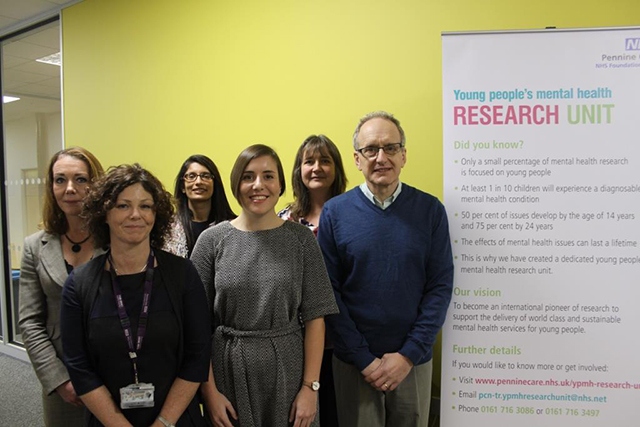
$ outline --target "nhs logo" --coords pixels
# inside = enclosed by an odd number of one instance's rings
[[[630,50],[640,50],[640,38],[626,38],[625,41],[625,50],[629,51]]]

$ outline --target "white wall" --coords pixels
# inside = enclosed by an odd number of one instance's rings
[[[8,212],[9,245],[11,252],[11,268],[19,268],[23,242],[26,236],[36,231],[41,220],[42,202],[41,198],[44,190],[44,185],[47,163],[51,155],[62,148],[61,125],[61,116],[59,112],[49,114],[34,114],[17,120],[5,122],[5,141],[6,189]],[[32,179],[24,180],[24,172],[30,169],[34,169],[38,171]],[[46,160],[38,163],[38,157]],[[27,199],[26,195],[32,197],[31,202]],[[33,197],[37,198],[35,205]]]

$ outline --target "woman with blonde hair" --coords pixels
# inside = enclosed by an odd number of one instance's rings
[[[47,171],[43,212],[43,229],[25,239],[20,272],[19,301],[19,325],[25,347],[37,376],[42,386],[44,422],[46,427],[57,426],[65,427],[83,425],[83,409],[62,359],[62,347],[60,335],[60,300],[63,286],[70,272],[103,251],[94,248],[93,238],[80,215],[83,201],[93,181],[103,174],[103,167],[93,154],[81,147],[72,147],[58,152],[51,158]]]

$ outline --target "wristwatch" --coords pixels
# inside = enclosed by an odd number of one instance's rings
[[[303,385],[307,386],[308,387],[313,391],[318,391],[320,387],[320,383],[318,381],[306,382],[308,381],[303,381]]]
[[[175,424],[174,424],[170,422],[166,419],[160,415],[159,415],[157,419],[166,427],[176,427]]]

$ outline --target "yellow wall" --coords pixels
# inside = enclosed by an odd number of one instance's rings
[[[138,161],[156,173],[170,189],[181,162],[192,153],[208,154],[218,165],[228,188],[230,170],[239,151],[257,141],[271,145],[280,153],[288,176],[297,146],[311,133],[325,133],[339,146],[345,159],[350,185],[360,184],[361,176],[353,164],[350,137],[359,117],[370,111],[383,108],[399,117],[407,134],[408,160],[402,180],[442,198],[441,31],[528,29],[637,25],[640,8],[638,0],[490,0],[271,0],[85,0],[63,11],[64,117],[66,146],[83,145],[95,153],[104,165]],[[292,191],[288,190],[279,206],[292,199]]]
[[[235,157],[246,146],[259,142],[274,146],[281,155],[288,176],[296,147],[311,133],[326,133],[339,146],[345,159],[351,186],[361,182],[361,176],[353,164],[350,137],[358,118],[371,110],[384,109],[393,113],[401,120],[407,134],[408,160],[402,180],[442,197],[441,31],[494,30],[556,27],[619,26],[636,24],[640,5],[636,0],[542,0],[527,2],[508,0],[400,0],[396,2],[375,0],[225,0],[86,0],[63,11],[64,115],[66,145],[82,145],[93,151],[106,165],[138,161],[159,175],[169,188],[181,162],[189,155],[198,152],[208,155],[218,164],[226,184]],[[292,191],[287,191],[280,205],[292,198]]]

